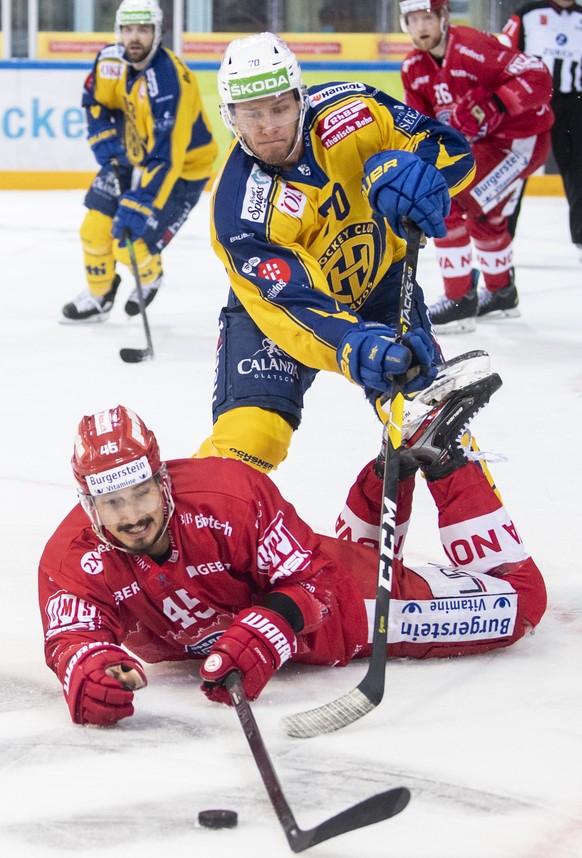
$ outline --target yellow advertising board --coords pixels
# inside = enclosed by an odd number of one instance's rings
[[[401,61],[410,48],[410,39],[404,34],[383,34],[368,33],[346,34],[311,34],[281,33],[282,37],[286,40],[300,61],[329,62],[364,62]],[[37,57],[42,60],[91,60],[104,45],[114,42],[114,33],[40,32],[37,39]],[[248,35],[243,33],[184,33],[182,43],[182,56],[187,61],[219,62],[228,44],[234,37]]]

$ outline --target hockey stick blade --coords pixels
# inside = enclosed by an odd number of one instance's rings
[[[298,827],[285,831],[290,848],[295,853],[303,851],[317,844],[337,836],[390,818],[396,815],[406,808],[410,800],[410,791],[404,787],[398,787],[378,794],[350,807],[311,829],[303,830]]]
[[[122,360],[127,363],[138,363],[148,359],[153,359],[153,352],[148,348],[144,349],[122,348],[119,353]]]
[[[291,850],[295,853],[301,852],[319,843],[342,834],[388,819],[404,810],[410,799],[410,791],[403,787],[394,788],[366,799],[310,829],[304,830],[299,827],[285,796],[260,732],[251,707],[245,696],[240,675],[233,670],[225,679],[225,684],[271,803],[284,832]]]
[[[120,350],[120,356],[123,361],[127,363],[138,363],[148,359],[153,359],[154,353],[151,334],[147,317],[145,301],[134,247],[129,231],[125,229],[123,235],[130,257],[130,263],[135,282],[135,286],[138,299],[139,311],[142,318],[147,345],[145,349],[139,349],[125,348]]]
[[[297,738],[312,738],[316,736],[336,731],[353,723],[372,711],[381,700],[382,694],[379,695],[379,699],[372,699],[365,693],[358,686],[335,700],[316,708],[282,718],[281,727],[287,735]]]

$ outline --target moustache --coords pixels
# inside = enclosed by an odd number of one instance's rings
[[[125,532],[130,533],[136,528],[143,528],[147,527],[155,521],[151,516],[147,516],[142,518],[136,522],[130,524],[118,526],[117,531],[123,533]]]

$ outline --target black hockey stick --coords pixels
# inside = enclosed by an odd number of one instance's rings
[[[410,791],[403,787],[397,787],[371,797],[345,810],[310,829],[303,830],[298,826],[292,811],[286,799],[260,732],[251,707],[245,695],[239,673],[233,671],[226,676],[225,684],[271,802],[292,851],[298,853],[335,836],[391,818],[403,810],[410,800]]]
[[[125,229],[123,237],[127,246],[130,258],[130,262],[135,282],[139,309],[143,321],[147,345],[145,349],[124,348],[120,350],[120,356],[123,361],[129,363],[137,363],[154,356],[152,340],[147,317],[142,285],[136,258],[130,232]],[[118,198],[121,196],[121,183],[119,169],[119,162],[117,158],[112,158],[110,162],[113,173],[115,185],[115,191]]]
[[[383,484],[383,498],[380,528],[380,541],[378,575],[371,657],[366,674],[358,686],[330,703],[282,719],[282,728],[290,736],[306,738],[338,730],[354,722],[374,709],[381,701],[384,695],[387,641],[388,635],[388,612],[391,595],[393,566],[396,508],[399,474],[399,449],[401,445],[404,404],[404,387],[407,377],[402,375],[393,378],[390,402],[389,417],[383,429],[386,453]],[[400,296],[398,339],[402,338],[410,328],[414,285],[422,234],[417,225],[409,221],[407,247]]]
[[[124,230],[124,237],[128,250],[137,293],[139,309],[143,321],[147,345],[145,349],[127,348],[120,349],[120,356],[123,361],[127,363],[135,363],[143,361],[154,356],[152,340],[148,321],[146,311],[145,301],[133,243],[131,240],[129,230]]]

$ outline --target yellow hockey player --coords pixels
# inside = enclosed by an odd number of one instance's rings
[[[162,45],[162,12],[156,0],[123,0],[116,13],[115,27],[117,43],[106,47],[98,54],[93,69],[84,84],[83,101],[87,119],[89,143],[101,168],[84,199],[88,211],[80,228],[88,289],[62,308],[62,321],[78,323],[101,321],[109,316],[120,282],[115,263],[130,264],[125,238],[129,236],[133,243],[146,307],[150,304],[162,282],[162,252],[186,220],[208,181],[218,150],[202,104],[195,76],[178,57]],[[138,296],[134,288],[125,305],[125,312],[130,316],[139,314]]]

